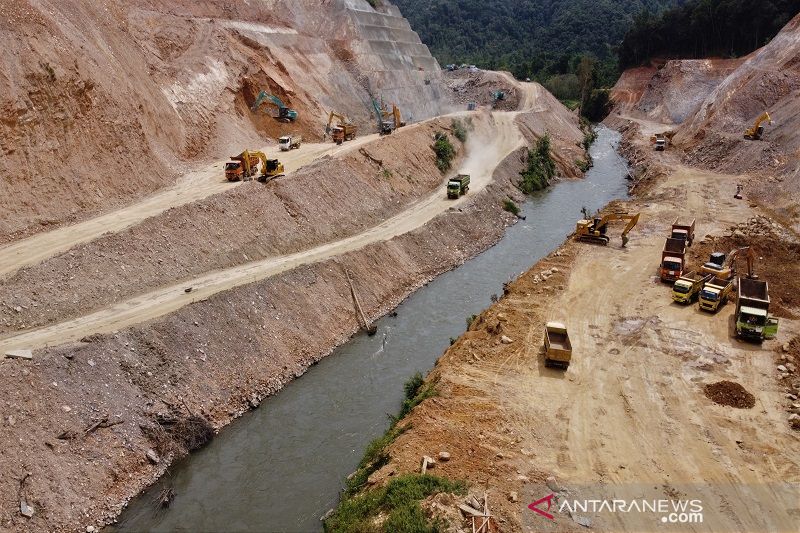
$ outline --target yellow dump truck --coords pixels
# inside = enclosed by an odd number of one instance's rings
[[[730,280],[717,277],[714,277],[705,283],[700,291],[699,300],[699,305],[700,309],[711,312],[716,312],[728,299],[733,289],[733,280]]]
[[[572,348],[566,326],[558,322],[548,322],[545,327],[544,345],[545,351],[545,367],[556,367],[566,370],[569,366],[571,360]]]
[[[700,291],[705,283],[711,280],[714,276],[710,274],[705,275],[699,272],[692,271],[680,276],[674,283],[672,294],[672,299],[676,302],[686,304],[690,303],[699,296]]]

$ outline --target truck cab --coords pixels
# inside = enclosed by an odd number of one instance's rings
[[[773,338],[777,335],[778,327],[778,320],[769,316],[768,310],[760,308],[745,306],[741,306],[739,310],[736,326],[738,335],[745,338],[760,339],[766,339]]]
[[[713,313],[719,310],[719,308],[727,302],[732,286],[732,282],[725,283],[718,279],[716,279],[711,282],[705,284],[699,294],[699,308]]]
[[[655,143],[655,150],[658,151],[664,151],[666,148],[666,139],[664,138],[658,138]]]
[[[291,149],[292,145],[292,136],[283,136],[278,139],[278,146],[281,151],[287,151]]]

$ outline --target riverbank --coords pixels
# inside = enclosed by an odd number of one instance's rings
[[[418,472],[424,456],[438,460],[429,473],[453,481],[463,481],[479,500],[488,493],[491,513],[502,531],[536,530],[577,531],[588,525],[597,531],[640,531],[664,527],[659,514],[569,513],[554,506],[552,522],[527,506],[550,494],[563,499],[695,499],[701,501],[703,522],[717,530],[792,531],[800,477],[798,437],[786,420],[786,397],[800,382],[787,385],[772,359],[800,329],[790,299],[798,272],[795,264],[789,273],[774,266],[792,263],[781,248],[795,249],[776,221],[766,238],[747,228],[761,212],[753,204],[733,199],[737,177],[677,166],[674,154],[656,154],[647,149],[648,142],[633,126],[625,130],[623,153],[634,156],[635,199],[608,207],[642,214],[624,249],[617,236],[621,228],[613,227],[608,248],[569,241],[508,285],[500,300],[473,319],[468,330],[443,354],[425,381],[434,391],[399,424],[393,441],[380,452],[370,451],[382,461],[367,467],[366,498],[402,475]],[[790,307],[782,320],[778,339],[757,346],[738,342],[731,334],[731,304],[713,316],[672,303],[668,288],[654,276],[665,234],[676,216],[697,216],[697,250],[692,252],[693,265],[703,260],[716,244],[727,251],[732,244],[722,237],[739,228],[742,235],[735,245],[758,245],[766,263],[758,272],[777,289],[775,300]],[[573,344],[573,360],[567,372],[544,367],[542,349],[544,323],[557,320],[567,324]],[[427,520],[443,519],[452,532],[470,525],[458,507],[464,496],[426,497],[419,506]],[[740,382],[756,399],[757,409],[736,409],[716,404],[704,394],[704,386],[719,381]],[[753,516],[747,509],[754,501],[770,515]],[[377,507],[378,515],[364,515],[363,520],[379,520],[387,511]]]
[[[120,518],[119,531],[171,531],[182,526],[194,529],[225,529],[235,522],[244,530],[252,523],[273,530],[308,531],[320,528],[319,517],[336,505],[343,478],[355,469],[365,446],[387,428],[386,413],[394,413],[402,398],[403,384],[414,372],[429,370],[450,339],[464,332],[464,318],[481,311],[490,300],[502,292],[503,285],[560,244],[575,224],[562,216],[566,212],[580,213],[581,205],[593,210],[625,194],[625,164],[613,150],[619,136],[603,128],[592,150],[596,165],[583,180],[563,180],[519,205],[526,219],[507,229],[498,243],[454,270],[440,276],[408,298],[388,316],[376,322],[377,335],[358,334],[265,403],[218,436],[207,448],[171,469],[169,474],[134,501]],[[152,513],[152,499],[169,487],[178,494],[167,513]]]
[[[381,316],[425,283],[494,244],[514,218],[502,208],[505,198],[522,199],[515,185],[525,161],[524,150],[516,150],[497,168],[484,190],[471,193],[467,201],[415,229],[317,263],[299,267],[273,277],[198,299],[188,306],[145,323],[110,333],[85,336],[80,343],[38,350],[33,362],[4,361],[0,386],[8,392],[4,401],[5,440],[37,443],[31,448],[4,446],[0,460],[16,478],[31,473],[24,486],[27,501],[37,510],[32,519],[20,517],[16,508],[4,506],[0,523],[5,527],[38,530],[72,530],[112,522],[129,498],[160,476],[172,462],[194,446],[194,437],[182,431],[200,416],[218,430],[280,389],[345,341],[359,328],[344,270],[349,269],[367,316]],[[3,485],[2,493],[12,502],[19,488],[11,477]],[[543,122],[539,112],[520,118],[527,124]],[[575,126],[575,139],[563,139],[558,142],[574,146],[580,135]]]

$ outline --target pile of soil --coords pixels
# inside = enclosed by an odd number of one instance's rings
[[[731,381],[724,380],[719,382],[705,385],[704,390],[706,396],[716,403],[741,409],[748,408],[752,408],[755,404],[755,397],[739,384]]]
[[[690,249],[689,264],[699,266],[709,260],[710,252],[721,252],[729,254],[732,250],[750,245],[755,250],[757,258],[753,269],[760,279],[768,282],[771,301],[770,312],[780,318],[795,318],[794,310],[800,307],[800,268],[797,263],[796,259],[800,253],[800,243],[793,241],[790,236],[774,228],[769,220],[764,217],[749,219],[746,224],[731,228],[732,235],[710,237],[694,244]],[[742,258],[736,262],[737,274],[746,275],[746,261]]]

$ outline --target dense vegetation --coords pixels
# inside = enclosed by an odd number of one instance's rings
[[[575,74],[583,55],[589,54],[597,60],[596,73],[599,84],[609,86],[615,81],[617,72],[615,49],[633,22],[634,16],[643,11],[657,12],[665,8],[681,4],[684,0],[394,0],[441,64],[456,63],[475,64],[482,68],[508,70],[521,79],[528,77],[541,82],[558,75]],[[572,78],[565,83],[576,83]]]
[[[537,141],[535,147],[528,152],[527,167],[525,171],[520,173],[522,178],[519,183],[520,189],[526,194],[531,194],[534,192],[542,190],[549,186],[550,182],[555,175],[555,164],[550,154],[550,136],[546,134]]]
[[[635,17],[633,27],[625,36],[619,51],[619,61],[622,68],[643,64],[652,58],[697,58],[713,56],[734,57],[747,54],[765,44],[794,16],[800,11],[800,0],[691,0],[682,6],[667,10],[659,16],[643,13]]]
[[[434,144],[432,148],[436,155],[437,160],[436,161],[437,167],[443,174],[451,168],[453,158],[455,157],[455,149],[448,137],[445,133],[437,132],[434,137]]]

